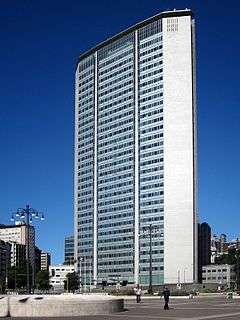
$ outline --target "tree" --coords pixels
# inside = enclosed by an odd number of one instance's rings
[[[69,292],[73,292],[74,294],[75,290],[79,289],[79,278],[77,273],[75,272],[71,273],[68,273],[66,276],[66,280],[64,282],[64,289],[68,291]]]
[[[49,276],[49,272],[46,270],[40,270],[36,275],[35,281],[36,287],[39,290],[44,291],[48,291],[50,289]]]
[[[0,275],[0,292],[2,295],[5,291],[6,285],[6,279],[5,275]]]
[[[22,289],[27,287],[27,269],[26,264],[22,264],[20,265],[11,267],[8,272],[8,288],[11,289]],[[30,265],[30,283],[32,283],[32,269]]]
[[[230,249],[229,249],[227,254],[224,254],[216,258],[215,264],[216,263],[217,264],[227,264],[232,265],[236,264],[237,260],[236,255],[236,249],[234,248]]]

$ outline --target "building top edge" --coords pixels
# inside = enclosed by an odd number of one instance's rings
[[[26,224],[18,224],[16,225],[0,225],[0,229],[4,229],[15,228],[20,228],[24,226],[26,226]]]
[[[153,22],[162,18],[173,17],[187,16],[191,16],[193,19],[193,12],[189,9],[186,9],[182,10],[164,11],[144,20],[140,22],[139,22],[132,26],[120,32],[113,36],[108,38],[94,47],[80,55],[78,59],[77,64],[82,60],[94,53],[105,46],[132,32],[149,24]]]

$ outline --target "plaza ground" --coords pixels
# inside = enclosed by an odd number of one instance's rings
[[[240,299],[228,300],[224,297],[198,297],[191,300],[187,299],[170,299],[170,310],[163,310],[164,300],[159,298],[151,299],[143,298],[141,304],[136,304],[135,300],[131,299],[125,300],[125,311],[106,316],[88,316],[59,318],[9,318],[7,319],[29,320],[33,319],[44,320],[50,319],[67,320],[138,320],[157,320],[155,319],[164,320],[215,320],[213,319],[222,320],[240,320]]]

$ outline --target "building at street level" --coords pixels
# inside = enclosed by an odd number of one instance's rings
[[[197,224],[196,201],[196,119],[195,92],[195,55],[194,22],[192,12],[186,9],[164,12],[139,23],[103,42],[79,57],[76,71],[75,86],[75,259],[84,258],[91,267],[91,277],[95,282],[122,280],[144,284],[149,283],[149,236],[143,233],[151,226],[156,232],[152,236],[152,278],[154,284],[183,282],[183,274],[186,283],[197,281]],[[84,277],[84,269],[80,272]]]

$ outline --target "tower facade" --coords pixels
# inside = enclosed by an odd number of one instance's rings
[[[75,87],[75,240],[75,259],[80,262],[83,258],[88,268],[81,268],[87,277],[95,282],[124,280],[144,284],[149,282],[150,236],[144,231],[154,230],[151,236],[152,244],[152,279],[155,284],[180,282],[184,274],[185,282],[193,282],[197,280],[197,257],[196,168],[196,133],[195,88],[195,53],[194,22],[191,10],[180,10],[161,13],[134,26],[107,40],[80,56],[76,70]]]

